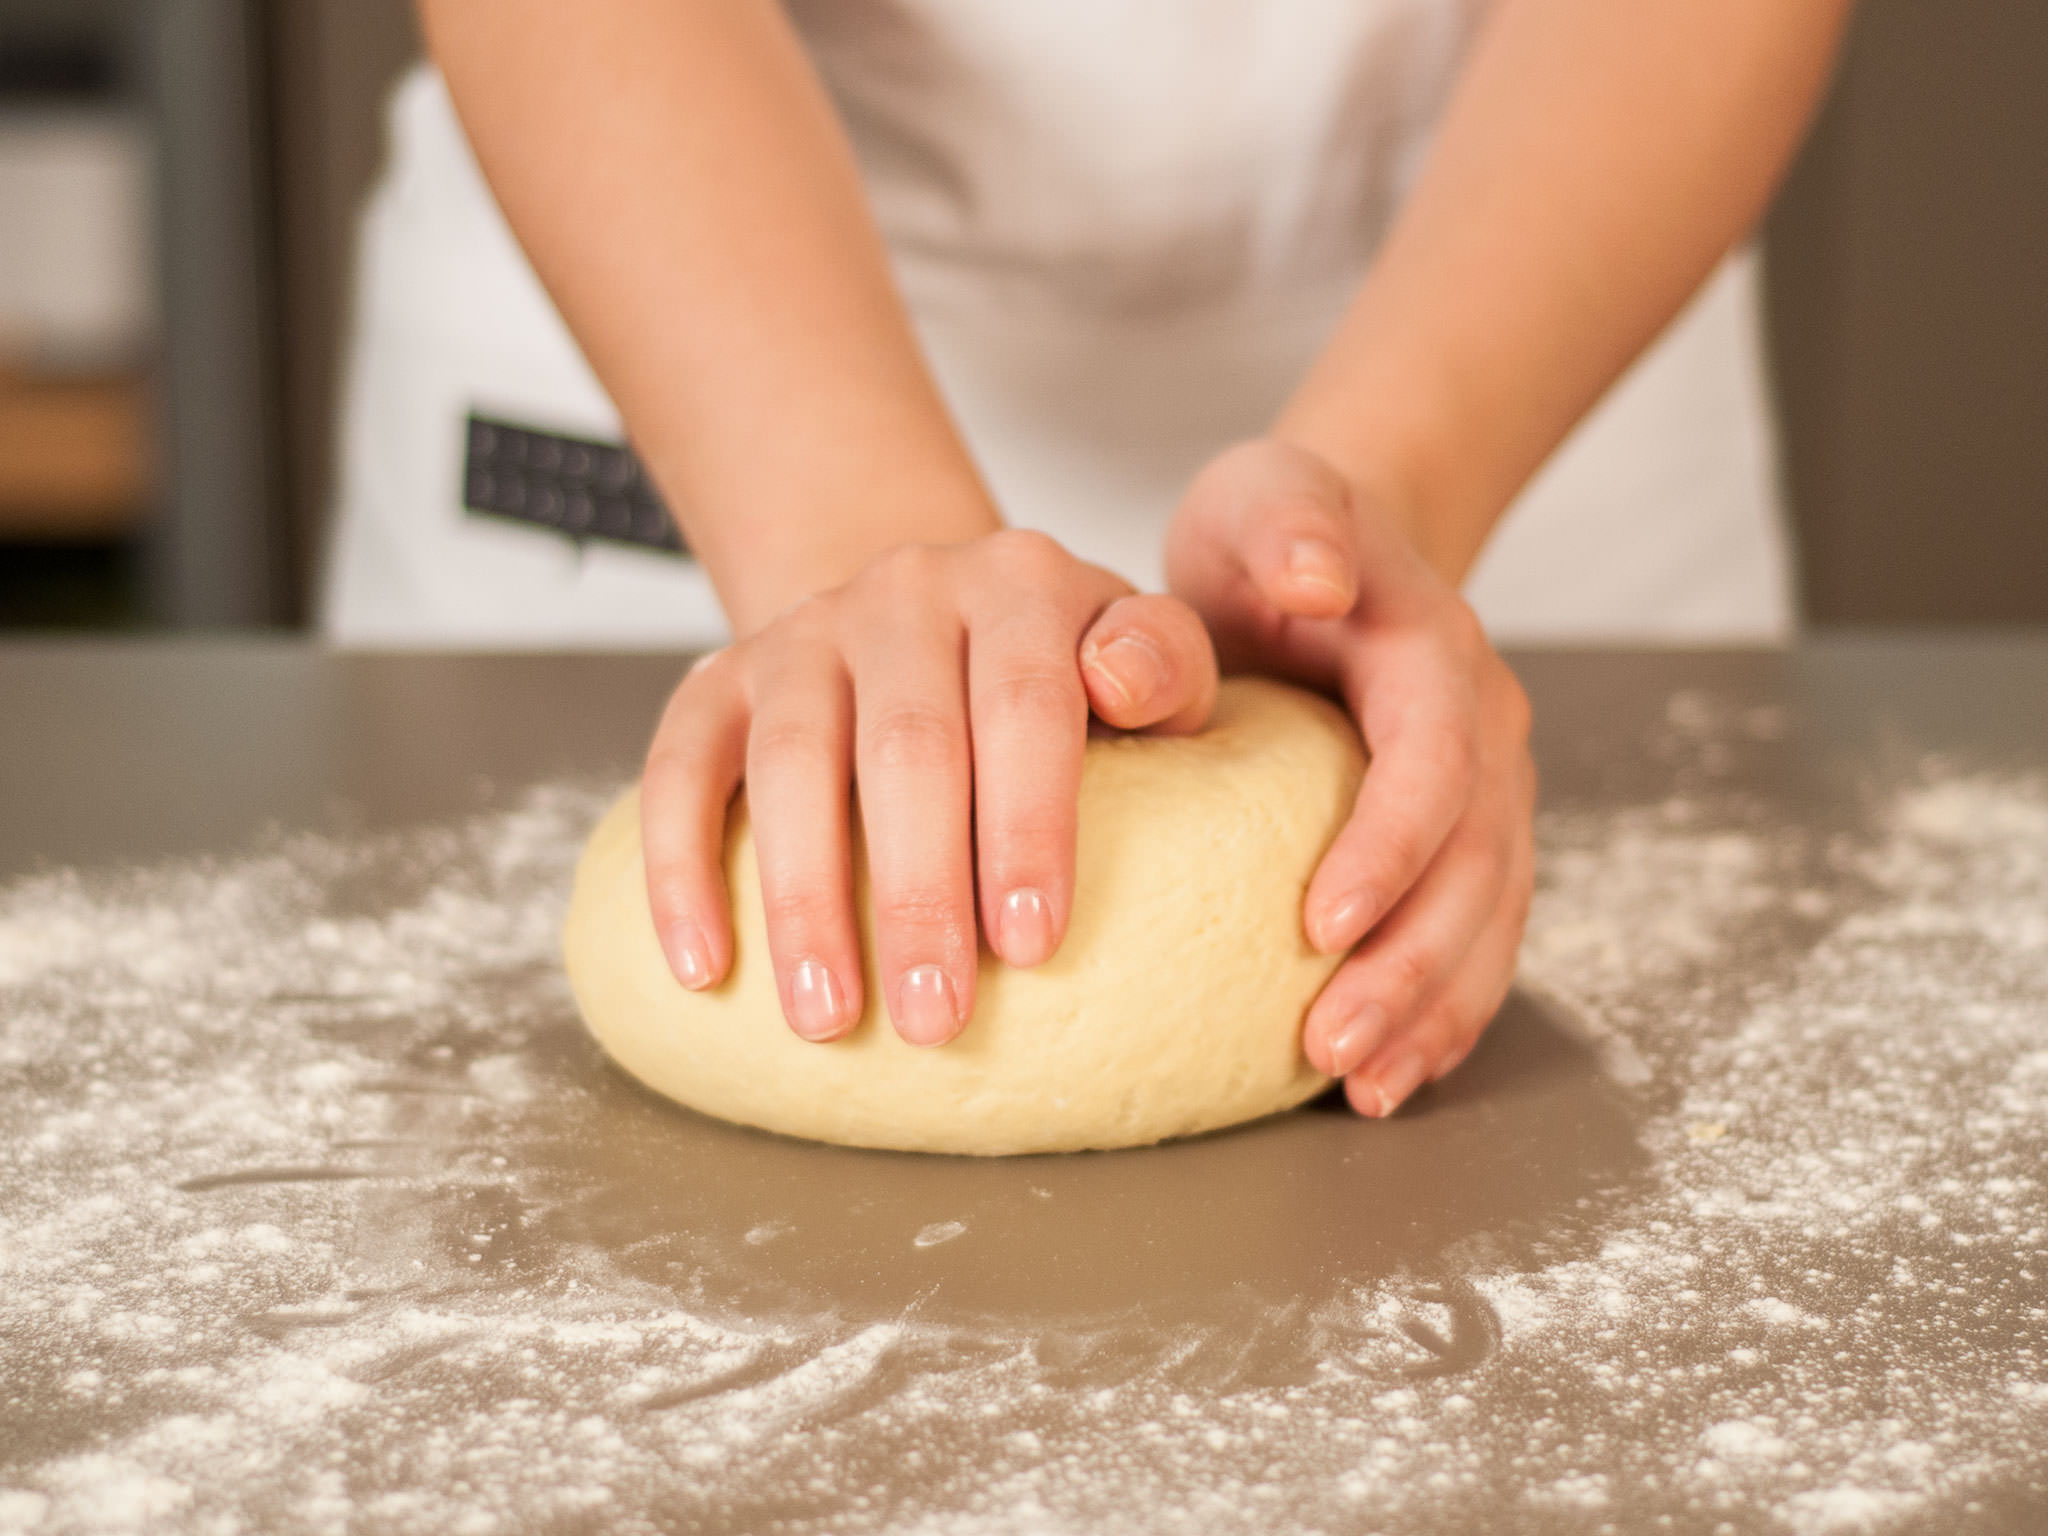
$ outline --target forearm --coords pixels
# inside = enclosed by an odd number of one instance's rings
[[[926,372],[891,280],[845,135],[781,11],[771,0],[580,0],[572,16],[555,0],[420,0],[427,37],[488,179],[533,264],[613,399],[742,633],[800,598],[843,581],[879,551],[907,541],[952,542],[996,527],[993,508]]]
[[[1275,434],[1321,454],[1359,484],[1387,492],[1438,572],[1460,581],[1519,487],[1759,216],[1819,97],[1850,0],[1497,0],[1444,119],[1423,174],[1336,335],[1278,422]]]

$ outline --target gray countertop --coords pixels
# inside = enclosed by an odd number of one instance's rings
[[[580,837],[626,776],[678,665],[673,657],[338,657],[290,644],[10,644],[0,660],[0,1529],[575,1531],[2039,1531],[2048,1506],[2048,637],[1868,637],[1776,653],[1555,652],[1514,658],[1538,706],[1541,876],[1519,987],[1472,1061],[1389,1123],[1362,1123],[1327,1102],[1232,1133],[1136,1152],[982,1162],[827,1149],[718,1125],[652,1099],[607,1066],[577,1025],[553,945]]]

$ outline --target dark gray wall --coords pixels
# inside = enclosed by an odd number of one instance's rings
[[[295,616],[287,535],[276,516],[281,478],[277,449],[278,363],[276,293],[268,237],[272,221],[258,12],[251,0],[155,0],[137,9],[144,73],[156,133],[160,263],[165,322],[160,391],[166,474],[161,506],[147,534],[150,604],[159,619],[184,628],[276,625]]]
[[[1865,0],[1834,92],[1768,224],[1771,314],[1788,477],[1802,548],[1807,609],[1815,623],[2048,622],[2048,5],[2041,0]]]
[[[299,612],[309,609],[333,478],[333,425],[357,213],[383,158],[383,104],[397,78],[421,50],[410,0],[268,0],[279,301],[286,343],[282,361],[284,498]]]

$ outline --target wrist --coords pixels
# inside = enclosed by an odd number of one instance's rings
[[[944,545],[966,542],[998,530],[1002,521],[978,480],[944,476],[921,482],[900,475],[867,487],[840,485],[833,489],[740,502],[741,517],[717,519],[718,530],[699,552],[737,637],[753,633],[806,599],[842,586],[883,553],[908,544]]]

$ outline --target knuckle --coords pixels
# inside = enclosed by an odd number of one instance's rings
[[[1507,913],[1517,934],[1524,927],[1533,904],[1535,885],[1535,875],[1532,861],[1525,859],[1515,866],[1510,878],[1506,898]]]
[[[1434,946],[1416,940],[1393,947],[1380,964],[1382,979],[1392,996],[1411,1005],[1432,988],[1441,975],[1441,958]]]
[[[1489,651],[1489,643],[1482,623],[1470,604],[1454,594],[1445,604],[1442,622],[1445,638],[1453,654],[1462,658],[1476,658]]]
[[[1453,1071],[1468,1057],[1483,1031],[1483,1021],[1475,1022],[1465,1010],[1452,1010],[1446,1013],[1446,1022],[1435,1034],[1435,1053],[1438,1058],[1432,1077],[1438,1080]]]
[[[1000,576],[1043,579],[1063,574],[1074,561],[1056,539],[1038,530],[1015,528],[1007,528],[989,536],[985,542],[987,551],[997,563]]]
[[[1070,663],[1064,666],[1045,664],[1008,666],[987,682],[984,703],[989,709],[1007,714],[1080,719],[1086,708],[1086,697],[1076,668]]]
[[[1233,443],[1211,457],[1196,474],[1190,484],[1187,500],[1207,510],[1219,506],[1230,497],[1238,485],[1257,478],[1265,453],[1265,447],[1261,440],[1251,439]]]
[[[649,873],[647,888],[651,910],[657,926],[665,926],[693,910],[692,890],[688,883],[676,877],[674,855],[665,864],[654,867]]]
[[[1536,864],[1534,827],[1530,818],[1516,816],[1510,823],[1511,833],[1509,875],[1511,885],[1533,886]]]
[[[1481,751],[1475,722],[1466,717],[1442,732],[1436,744],[1434,765],[1442,779],[1456,790],[1460,799],[1476,777],[1481,759]]]
[[[669,781],[688,774],[689,748],[666,733],[656,738],[644,758],[642,768],[643,780]]]
[[[1034,801],[1006,807],[999,813],[987,816],[985,836],[994,881],[1005,886],[1034,877],[1037,866],[1050,865],[1073,845],[1075,818],[1070,807],[1064,811],[1055,803]]]
[[[1211,460],[1212,470],[1217,473],[1255,474],[1269,467],[1274,456],[1276,445],[1272,440],[1257,436],[1239,440],[1227,446]]]
[[[696,728],[696,723],[714,709],[716,699],[725,687],[735,664],[725,652],[713,653],[718,660],[712,665],[713,658],[706,658],[691,668],[671,691],[662,712],[659,728],[664,731]]]
[[[757,721],[747,744],[750,777],[763,766],[776,767],[817,757],[825,751],[825,735],[816,723],[798,718],[775,718]]]
[[[788,655],[829,643],[836,625],[836,601],[829,595],[814,595],[804,599],[774,619],[757,640],[749,643],[751,651],[767,650],[777,661]]]
[[[1417,1022],[1411,1034],[1411,1044],[1426,1060],[1440,1061],[1467,1032],[1466,1019],[1470,1010],[1454,1001],[1447,1000],[1429,1008]]]
[[[720,677],[733,666],[735,647],[729,645],[705,652],[694,659],[689,665],[676,691],[678,694],[694,685],[700,688]]]
[[[1374,839],[1377,862],[1384,873],[1365,882],[1387,892],[1390,900],[1404,893],[1424,865],[1430,850],[1425,844],[1421,828],[1409,816],[1389,816],[1375,830]]]
[[[815,935],[829,926],[833,904],[827,894],[803,884],[782,880],[763,879],[763,913],[770,931],[792,937]]]
[[[1503,718],[1509,736],[1518,746],[1528,742],[1533,724],[1533,707],[1525,689],[1518,678],[1503,664],[1500,669],[1503,676],[1502,701],[1501,706]]]
[[[1319,485],[1290,487],[1269,497],[1256,508],[1254,516],[1277,532],[1306,533],[1325,537],[1342,532],[1341,504],[1331,489]]]
[[[868,754],[874,766],[884,771],[964,767],[965,744],[959,724],[950,712],[931,704],[896,704],[871,717],[863,729]]]
[[[709,777],[711,762],[703,742],[687,733],[666,733],[651,746],[643,766],[643,781],[666,785],[688,785]]]
[[[1199,622],[1183,609],[1162,599],[1139,598],[1122,610],[1114,631],[1106,639],[1128,634],[1148,643],[1157,656],[1170,667],[1178,668],[1187,662],[1204,636]]]
[[[1208,639],[1206,627],[1194,606],[1182,597],[1163,594],[1143,594],[1131,601],[1142,605],[1139,609],[1146,621],[1170,643],[1192,647],[1205,646]]]
[[[1522,862],[1520,828],[1515,822],[1508,822],[1489,839],[1488,856],[1493,878],[1499,883],[1496,904],[1512,899],[1520,877]]]
[[[873,559],[857,579],[863,586],[871,589],[884,601],[895,601],[928,591],[940,581],[945,558],[943,550],[927,544],[909,543],[896,546]]]
[[[1499,996],[1490,991],[1482,998],[1454,1003],[1445,1008],[1441,1039],[1445,1049],[1461,1056],[1468,1051],[1485,1030],[1498,1006]]]
[[[946,947],[954,949],[965,926],[963,919],[967,904],[961,895],[949,887],[916,882],[877,888],[874,899],[878,922],[900,933],[909,932],[941,936]]]

